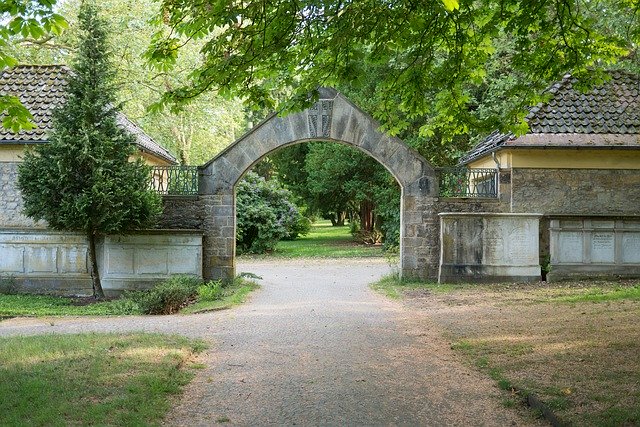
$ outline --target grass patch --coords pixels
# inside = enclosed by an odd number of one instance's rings
[[[73,298],[52,296],[19,294],[15,295],[0,294],[0,320],[4,318],[19,317],[64,316],[97,316],[120,315],[139,315],[144,314],[142,308],[147,300],[154,296],[164,298],[157,305],[166,305],[166,292],[158,296],[158,291],[137,291],[126,294],[122,298],[108,301],[93,302],[92,298]],[[198,293],[192,297],[182,295],[177,304],[169,313],[174,312],[180,308],[179,313],[189,314],[224,309],[243,303],[251,291],[259,287],[257,283],[242,277],[237,277],[233,282],[216,290],[215,295],[210,292],[202,295]],[[201,283],[195,278],[186,278],[193,282],[185,285],[186,288],[193,287],[193,294],[202,289],[212,291],[208,286],[218,282],[211,282],[197,286]],[[184,281],[182,277],[176,276],[168,281],[179,282]]]
[[[387,277],[374,284],[373,288],[391,297],[411,299],[411,307],[423,307],[451,341],[451,348],[465,357],[467,363],[494,380],[497,387],[504,390],[503,406],[525,403],[537,408],[549,420],[556,418],[564,424],[608,426],[621,425],[640,425],[640,349],[638,316],[640,312],[640,285],[637,281],[571,281],[567,282],[518,284],[511,283],[438,285],[433,283],[403,282],[394,277]]]
[[[640,340],[640,325],[637,320],[640,312],[640,285],[636,282],[561,282],[561,283],[465,285],[441,288],[447,293],[432,291],[427,299],[413,299],[412,306],[424,306],[452,341],[451,349],[462,354],[468,363],[494,380],[497,387],[505,391],[503,403],[506,407],[514,402],[526,402],[540,408],[547,420],[555,417],[567,425],[640,425]],[[430,291],[438,288],[428,283],[419,286]],[[411,299],[412,293],[404,290],[404,295]]]
[[[378,245],[368,245],[357,243],[350,234],[349,226],[332,226],[330,221],[323,220],[312,224],[311,230],[307,236],[303,236],[291,241],[280,241],[273,252],[266,256],[289,258],[345,258],[368,257],[380,257],[384,255],[382,246]]]
[[[219,299],[211,300],[200,300],[182,309],[180,313],[187,314],[198,313],[226,309],[245,302],[249,293],[259,287],[258,283],[243,277],[236,277],[232,283],[221,288]]]
[[[392,299],[401,299],[405,292],[411,290],[422,289],[441,294],[447,293],[458,290],[463,289],[465,285],[453,284],[440,284],[432,282],[424,282],[413,280],[400,279],[397,274],[392,274],[384,277],[370,285],[373,290],[382,294]]]
[[[624,300],[631,300],[640,301],[640,285],[637,285],[629,287],[617,287],[613,289],[608,289],[600,287],[587,289],[576,295],[562,295],[550,298],[551,301],[571,303],[586,302],[599,303],[604,302]]]
[[[114,335],[108,334],[82,334],[0,338],[0,425],[158,425],[168,410],[173,399],[192,378],[194,374],[190,365],[196,354],[206,348],[202,342],[179,337],[147,334]]]
[[[89,316],[118,315],[139,314],[137,306],[129,300],[115,300],[100,302],[84,305],[76,305],[76,299],[63,297],[24,294],[10,295],[0,294],[0,318],[5,317],[31,316],[35,317],[40,316]]]

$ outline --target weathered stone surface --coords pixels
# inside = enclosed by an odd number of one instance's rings
[[[46,224],[42,222],[37,223],[22,214],[23,208],[23,202],[21,194],[17,186],[18,174],[18,162],[0,162],[0,227],[28,227],[45,228]]]
[[[199,197],[195,196],[163,196],[163,213],[157,224],[156,228],[161,229],[175,229],[198,230],[202,229],[204,210],[203,205]]]
[[[440,217],[441,223],[441,251],[438,282],[483,281],[535,281],[540,279],[541,270],[539,265],[538,230],[538,222],[541,215],[531,214],[453,213],[441,213]]]
[[[402,188],[401,235],[401,273],[406,276],[420,278],[435,278],[437,270],[438,221],[429,221],[429,216],[434,216],[435,172],[425,159],[401,141],[381,133],[377,122],[335,91],[329,91],[324,94],[333,98],[323,99],[309,109],[283,118],[273,115],[237,141],[203,167],[201,178],[200,197],[204,211],[202,226],[204,232],[203,249],[204,262],[203,273],[206,278],[232,278],[235,273],[235,213],[234,186],[249,167],[274,150],[296,143],[314,140],[338,142],[358,148],[380,162],[396,179]]]
[[[550,264],[551,270],[547,276],[549,281],[597,276],[602,277],[640,277],[640,217],[635,216],[627,217],[558,217],[550,219]]]
[[[36,293],[49,293],[63,295],[90,295],[92,291],[91,280],[88,268],[88,244],[83,234],[34,229],[12,230],[5,229],[0,231],[0,277],[11,277],[16,280],[19,290]],[[153,230],[149,230],[138,234],[126,236],[108,236],[100,241],[97,246],[99,267],[105,293],[109,295],[117,294],[125,289],[137,289],[149,287],[173,274],[187,274],[202,277],[202,235],[196,232],[168,232]]]
[[[513,189],[512,212],[538,212],[548,215],[564,214],[589,216],[596,215],[637,215],[640,208],[640,170],[590,169],[513,169],[512,174],[512,183]]]

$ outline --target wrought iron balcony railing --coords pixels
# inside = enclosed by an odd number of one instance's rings
[[[439,193],[441,197],[478,198],[496,198],[498,195],[498,173],[497,169],[483,168],[471,169],[463,167],[452,167],[438,169],[439,175]]]
[[[151,187],[159,193],[163,195],[198,195],[198,166],[155,166],[152,170],[152,174]]]

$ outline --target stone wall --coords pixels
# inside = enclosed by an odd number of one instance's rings
[[[203,204],[201,198],[197,196],[163,196],[163,213],[157,224],[156,228],[161,229],[198,230],[202,229],[204,214]]]
[[[549,281],[573,278],[591,278],[595,276],[610,277],[640,277],[640,216],[631,217],[593,217],[587,218],[573,217],[551,218],[550,223],[550,265],[551,269],[547,276]]]
[[[83,234],[33,229],[0,229],[0,278],[15,281],[19,291],[65,295],[91,295],[92,291],[88,260],[88,244]],[[114,295],[125,289],[136,289],[149,287],[174,274],[202,275],[202,234],[195,232],[167,232],[156,230],[150,230],[127,236],[108,236],[97,244],[98,260],[103,287],[107,295]]]
[[[441,231],[440,238],[441,246],[438,282],[480,282],[511,281],[526,282],[540,280],[541,271],[538,258],[539,254],[538,243],[538,223],[540,215],[529,214],[489,213],[440,213]]]
[[[310,141],[323,141],[340,142],[359,149],[378,161],[395,177],[402,189],[401,235],[400,254],[401,261],[400,272],[404,277],[419,278],[434,278],[436,274],[438,250],[437,232],[438,222],[433,202],[437,191],[435,172],[428,162],[413,149],[398,139],[380,132],[380,124],[335,91],[330,89],[321,91],[321,99],[307,110],[282,117],[272,115],[201,168],[199,191],[205,214],[203,225],[204,239],[204,258],[203,275],[208,279],[232,279],[235,273],[235,216],[234,187],[245,172],[261,159],[276,150],[299,142]]]
[[[36,223],[22,214],[23,206],[22,198],[19,190],[17,186],[18,176],[18,162],[0,162],[0,227],[15,227],[46,228],[45,224],[41,222]]]
[[[640,210],[640,170],[551,169],[513,169],[512,174],[512,183],[513,191],[511,205],[512,212],[535,212],[547,215],[560,214],[583,215],[636,215]]]

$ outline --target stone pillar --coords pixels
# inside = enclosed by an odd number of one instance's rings
[[[426,280],[437,279],[439,255],[439,221],[435,207],[435,197],[431,196],[433,182],[430,177],[425,176],[403,189],[401,204],[401,225],[400,272],[402,278]]]
[[[235,198],[233,189],[219,189],[215,195],[201,195],[202,205],[205,213],[203,223],[203,279],[208,280],[232,280],[235,276]]]

